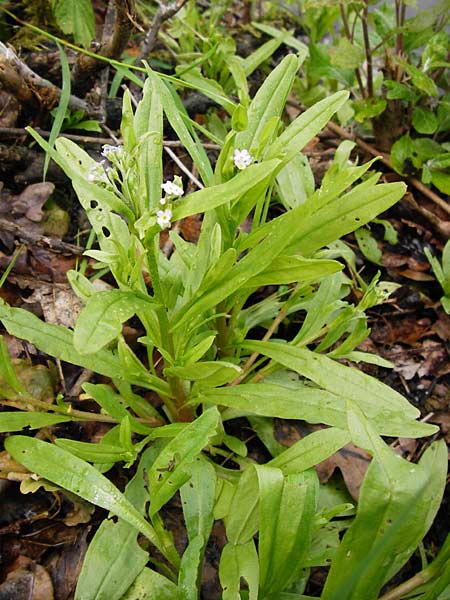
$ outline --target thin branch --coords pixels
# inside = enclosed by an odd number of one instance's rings
[[[159,7],[156,13],[151,26],[147,33],[143,44],[140,51],[139,58],[141,60],[146,59],[155,46],[158,34],[164,22],[171,18],[173,16],[183,7],[187,0],[177,0],[169,4],[166,4],[162,2],[159,3]]]
[[[13,234],[18,237],[21,241],[30,243],[37,246],[43,246],[60,253],[69,253],[73,255],[82,255],[85,250],[85,248],[64,242],[56,238],[40,235],[30,232],[13,222],[0,218],[0,230],[6,231]]]
[[[134,17],[134,0],[115,0],[115,11],[114,30],[111,36],[105,36],[102,41],[95,50],[97,56],[109,59],[116,59],[120,58],[127,45],[133,27]],[[92,86],[93,80],[98,71],[104,69],[104,64],[97,58],[84,54],[79,55],[76,63],[72,71],[72,81],[73,89],[79,94],[86,93]]]
[[[178,157],[169,147],[165,147],[164,149],[171,158],[178,166],[196,186],[200,189],[204,188],[203,184],[197,179]]]
[[[340,8],[341,16],[344,28],[345,34],[349,42],[353,44],[353,37],[349,27],[347,16],[343,3],[339,3]],[[355,70],[355,74],[358,84],[358,85],[362,98],[366,98],[366,92],[362,81],[360,72],[358,66]]]
[[[229,386],[235,386],[241,383],[246,376],[247,376],[250,369],[259,356],[260,355],[257,351],[251,354],[242,368],[243,370],[242,374],[230,383]],[[285,309],[281,309],[262,339],[263,342],[268,341],[272,336],[276,330],[287,314]]]
[[[370,47],[369,33],[368,28],[368,0],[365,1],[362,18],[362,23],[364,43],[367,66],[367,87],[369,99],[373,97],[373,76],[372,53]]]
[[[0,42],[0,83],[7,90],[14,94],[19,101],[24,104],[34,104],[37,102],[48,110],[50,110],[58,104],[61,93],[61,89],[37,74],[18,58],[13,49]],[[99,117],[97,110],[85,101],[71,94],[69,101],[69,108],[73,110],[82,110],[86,115]]]
[[[65,131],[62,136],[77,142],[84,144],[100,145],[111,144],[111,142],[119,143],[122,141],[115,137],[99,137],[66,133]],[[24,128],[0,127],[0,138],[4,138],[15,137],[23,135],[29,135],[28,131]],[[163,146],[169,148],[184,148],[182,142],[174,140],[163,141]],[[210,143],[203,143],[202,145],[205,149],[218,151],[222,148],[218,144]],[[47,139],[50,136],[50,132],[39,128],[34,129],[43,137]]]

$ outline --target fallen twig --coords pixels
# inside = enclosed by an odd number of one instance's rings
[[[44,246],[61,253],[69,253],[73,255],[82,255],[85,250],[85,248],[61,241],[59,239],[41,235],[26,230],[17,224],[5,219],[0,219],[0,229],[12,233],[22,241],[30,243],[37,246]]]

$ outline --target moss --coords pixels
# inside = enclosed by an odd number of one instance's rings
[[[7,2],[7,6],[18,18],[43,30],[52,33],[59,33],[53,13],[51,4],[51,0],[16,0]],[[39,34],[24,26],[20,26],[10,41],[16,48],[35,49],[41,43],[46,40],[45,36]]]

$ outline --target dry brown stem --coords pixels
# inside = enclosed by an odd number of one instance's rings
[[[134,0],[115,0],[115,16],[113,32],[111,36],[105,36],[102,41],[93,50],[96,54],[109,59],[119,59],[127,45],[133,27],[134,13]],[[75,93],[79,95],[85,94],[92,86],[95,75],[101,70],[105,68],[105,61],[100,61],[89,55],[80,54],[77,59],[72,72],[72,85]]]
[[[151,26],[147,33],[139,55],[140,60],[146,59],[155,46],[159,31],[164,22],[166,21],[176,14],[183,6],[187,0],[177,0],[169,4],[166,4],[162,2],[159,3],[159,7],[154,18]]]

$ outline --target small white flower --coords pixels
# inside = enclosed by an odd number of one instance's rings
[[[184,192],[183,188],[171,181],[165,181],[167,182],[161,184],[161,187],[166,194],[170,196],[181,196],[185,193]]]
[[[120,159],[123,152],[123,148],[120,146],[115,146],[107,144],[103,145],[101,155],[110,160],[113,156]]]
[[[162,198],[161,198],[159,202],[161,205],[165,205],[167,201],[165,197],[164,197]]]
[[[253,158],[250,154],[247,149],[241,149],[243,150],[234,149],[233,160],[236,167],[240,170],[242,170],[246,168],[253,162]]]
[[[109,181],[105,170],[104,163],[105,161],[100,161],[102,162],[95,163],[91,166],[88,172],[87,177],[88,182],[94,182],[101,183],[99,182],[108,183]]]
[[[169,209],[164,209],[166,210],[161,210],[157,211],[157,220],[156,218],[157,224],[162,228],[160,229],[170,228],[171,226],[172,211]]]

